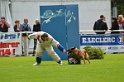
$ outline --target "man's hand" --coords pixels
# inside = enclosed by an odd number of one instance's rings
[[[66,51],[64,48],[63,52],[65,53]]]

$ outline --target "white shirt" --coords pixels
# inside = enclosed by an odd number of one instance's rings
[[[45,46],[43,47],[48,46],[54,45],[52,46],[58,47],[56,46],[60,43],[54,39],[51,35],[47,33],[48,35],[48,39],[49,37],[48,41],[43,41],[41,38],[41,36],[45,33],[47,32],[41,31],[39,32],[35,32],[32,34],[28,35],[28,38],[31,39],[38,39],[39,43],[43,45],[41,46]]]

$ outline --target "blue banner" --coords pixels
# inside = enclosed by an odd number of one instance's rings
[[[96,45],[124,45],[124,34],[118,34],[116,35],[84,35],[80,36],[80,45],[82,46],[86,46],[91,45],[89,46]]]
[[[80,47],[79,43],[80,45],[79,40],[79,21],[78,17],[79,19],[78,14],[78,5],[66,5],[66,21],[67,35],[67,46],[68,48],[72,47],[76,46],[75,47],[79,48]]]
[[[41,26],[41,30],[47,32],[52,35],[55,39],[61,43],[61,45],[63,45],[65,49],[67,49],[66,46],[66,33],[65,18],[65,6],[63,5],[51,5],[47,6],[40,6],[40,18]],[[66,53],[61,52],[61,51],[56,48],[54,48],[55,52],[62,58],[60,59],[67,59],[67,57]],[[43,60],[51,60],[51,56],[50,58],[47,54],[46,56],[46,51],[43,55]]]
[[[78,5],[76,4],[74,5],[54,5],[44,6],[40,6],[40,16],[41,30],[49,33],[50,34],[65,47],[66,51],[69,48],[74,46],[79,48],[79,31],[78,16]],[[54,48],[55,52],[62,58],[60,59],[67,59],[67,53],[64,53],[59,50],[56,48]],[[44,53],[43,58],[44,60],[51,59],[49,56],[45,55],[47,53]]]

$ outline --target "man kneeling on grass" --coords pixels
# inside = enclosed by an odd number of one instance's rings
[[[36,63],[32,65],[34,65],[35,66],[40,64],[42,59],[42,54],[46,49],[47,54],[54,60],[59,64],[62,64],[61,58],[59,57],[55,51],[54,51],[52,46],[54,46],[60,50],[60,51],[65,52],[66,52],[66,51],[62,45],[57,41],[49,34],[45,32],[41,31],[40,32],[36,32],[32,34],[31,33],[28,37],[28,39],[38,39],[39,42],[36,49],[36,55],[35,53],[36,57]]]

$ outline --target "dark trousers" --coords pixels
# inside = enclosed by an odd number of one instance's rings
[[[34,46],[33,51],[33,55],[35,55],[35,52],[37,44],[37,39],[34,39]]]

